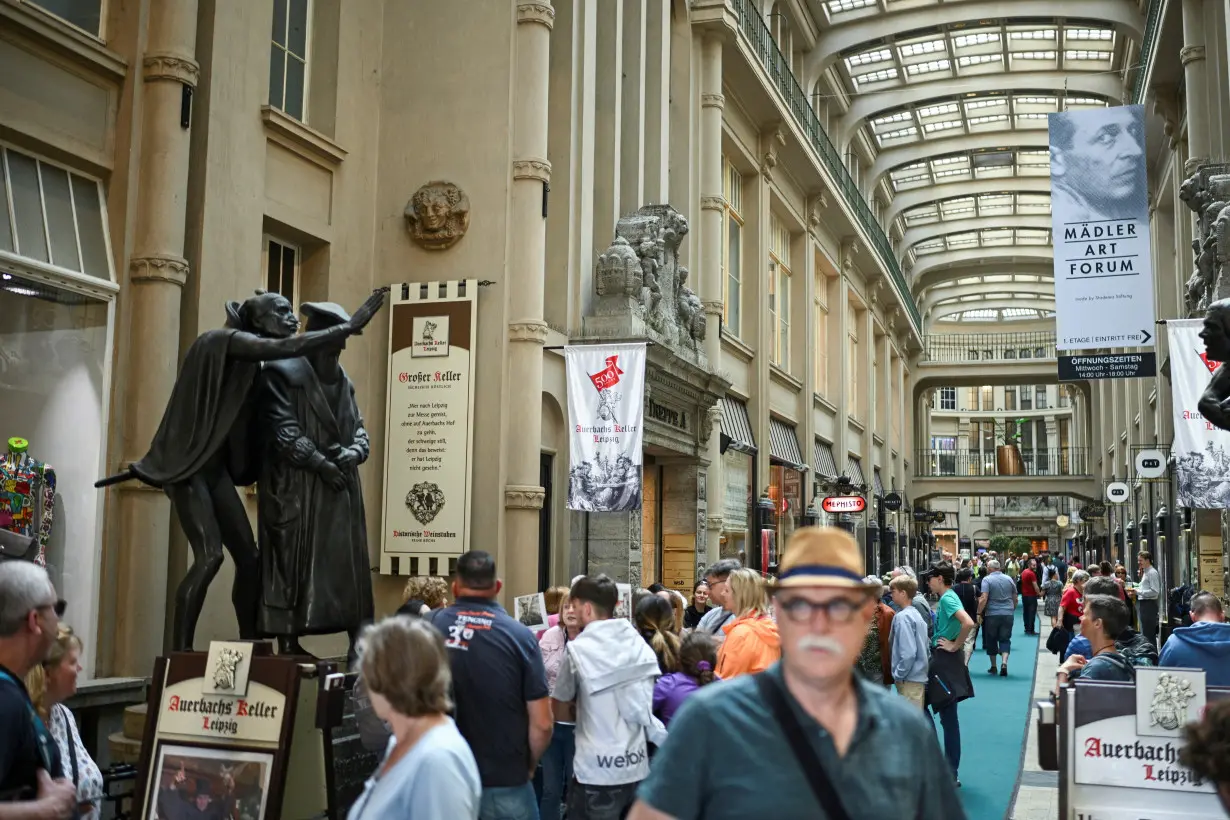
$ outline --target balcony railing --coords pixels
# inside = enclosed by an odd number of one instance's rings
[[[942,334],[928,335],[925,339],[924,351],[925,361],[937,362],[1008,361],[1027,359],[1054,359],[1056,355],[1056,334],[1048,331],[994,334]]]
[[[1163,0],[1150,0],[1147,13],[1145,29],[1142,37],[1135,76],[1133,82],[1130,102],[1136,104],[1143,103],[1146,90],[1145,83],[1148,72],[1148,65],[1160,37],[1160,27],[1163,8],[1167,5]]]
[[[1000,470],[995,452],[936,449],[919,451],[916,455],[915,476],[922,478],[957,478],[998,476],[1011,477],[1086,477],[1090,475],[1088,448],[1059,448],[1019,450],[1021,472],[1013,472],[1007,464],[1004,471]]]
[[[770,31],[751,0],[731,0],[740,20],[740,29],[748,44],[765,69],[795,121],[835,180],[839,193],[854,211],[858,222],[870,238],[871,243],[888,271],[916,329],[921,333],[922,325],[921,316],[902,272],[893,247],[879,221],[869,206],[864,195],[850,175],[838,150],[828,137],[807,96],[793,74],[788,60],[779,49]]]

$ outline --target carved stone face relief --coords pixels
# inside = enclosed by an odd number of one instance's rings
[[[465,193],[455,184],[445,181],[432,181],[419,188],[408,203],[404,213],[409,233],[416,243],[427,250],[441,250],[449,248],[464,236],[468,229],[470,216],[470,203]]]

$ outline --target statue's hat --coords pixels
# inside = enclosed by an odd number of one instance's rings
[[[300,311],[306,318],[306,331],[321,330],[345,323],[351,318],[347,311],[341,306],[332,302],[305,302],[300,307]]]

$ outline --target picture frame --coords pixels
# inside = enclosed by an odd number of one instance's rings
[[[541,593],[532,593],[514,597],[514,618],[532,631],[541,631],[548,628],[548,617],[545,602],[545,595]]]
[[[193,815],[191,809],[204,810],[215,802],[224,801],[226,816],[236,816],[243,820],[267,820],[271,806],[270,794],[274,779],[275,754],[273,750],[223,746],[174,740],[159,740],[152,756],[151,782],[141,815],[149,820],[175,820]],[[181,803],[185,805],[183,812],[176,809]]]
[[[633,620],[632,603],[632,586],[629,584],[624,584],[616,583],[618,596],[616,609],[612,616],[616,618],[625,618],[629,620]]]

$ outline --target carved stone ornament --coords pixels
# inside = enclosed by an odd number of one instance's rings
[[[161,80],[177,81],[191,87],[196,87],[199,76],[199,66],[195,61],[188,58],[169,54],[150,54],[143,59],[143,77],[146,81]]]
[[[719,109],[724,108],[725,99],[723,94],[717,93],[706,92],[701,94],[702,108],[707,108],[711,107]]]
[[[189,265],[186,259],[174,255],[158,254],[153,254],[148,256],[133,257],[130,261],[129,268],[129,280],[134,283],[143,282],[165,282],[181,286],[185,284],[189,274]]]
[[[1186,305],[1190,312],[1204,311],[1214,302],[1230,297],[1230,164],[1210,164],[1199,168],[1180,185],[1180,199],[1197,215],[1199,236],[1192,241],[1195,268],[1186,284]]]
[[[545,491],[543,487],[531,485],[507,485],[505,491],[505,507],[513,509],[542,509],[545,499]]]
[[[541,158],[526,158],[513,161],[513,173],[514,179],[531,179],[549,183],[552,167],[549,161]]]
[[[535,23],[543,25],[549,29],[553,28],[555,13],[554,7],[550,3],[534,2],[520,2],[517,7],[517,24],[524,24]]]
[[[534,343],[544,345],[548,334],[548,325],[543,322],[528,321],[524,322],[509,323],[509,339],[513,341]]]
[[[1181,64],[1186,65],[1192,62],[1206,60],[1206,47],[1203,45],[1189,45],[1182,48],[1179,53]]]
[[[468,230],[470,218],[470,205],[467,195],[455,184],[445,181],[432,181],[419,188],[407,204],[404,214],[410,235],[419,246],[428,250],[443,250],[449,248],[462,238]]]

